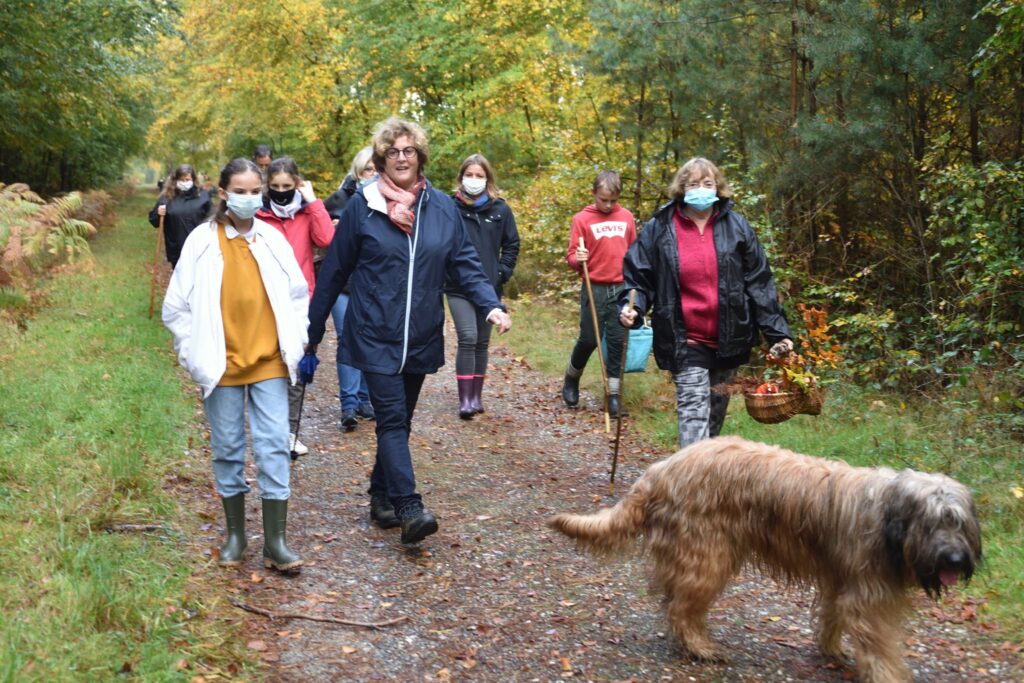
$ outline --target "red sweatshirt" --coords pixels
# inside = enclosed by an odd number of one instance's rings
[[[312,297],[315,283],[313,262],[314,246],[325,248],[329,246],[334,235],[334,226],[322,200],[317,199],[302,207],[292,219],[283,219],[268,209],[262,208],[257,211],[257,217],[273,226],[283,234],[292,247],[293,251],[308,284],[310,297]]]
[[[718,321],[719,315],[717,254],[714,243],[714,226],[715,214],[708,220],[702,236],[694,222],[677,208],[674,215],[679,261],[679,277],[682,312],[688,343],[705,345],[714,348],[718,347]]]
[[[571,267],[582,275],[582,266],[576,260],[575,252],[579,245],[579,239],[583,236],[585,248],[589,251],[587,266],[591,281],[598,284],[618,284],[624,281],[622,265],[624,257],[629,246],[636,240],[637,235],[633,214],[617,204],[609,214],[601,213],[593,204],[588,206],[573,217],[572,226],[567,254],[567,261]]]

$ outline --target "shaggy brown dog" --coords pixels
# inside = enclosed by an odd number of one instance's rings
[[[873,683],[912,680],[901,654],[901,626],[911,606],[907,589],[918,584],[934,598],[961,578],[968,581],[981,557],[980,529],[970,491],[960,483],[941,474],[852,467],[839,461],[815,458],[737,437],[720,437],[699,442],[650,467],[616,506],[588,515],[559,514],[548,523],[592,552],[618,554],[633,547],[639,535],[653,559],[653,588],[664,594],[668,619],[677,638],[695,657],[717,659],[719,654],[707,635],[705,619],[709,607],[746,563],[783,582],[816,586],[817,643],[825,656],[840,657],[842,632],[851,635],[860,680]]]

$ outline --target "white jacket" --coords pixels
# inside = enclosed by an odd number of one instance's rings
[[[226,347],[220,302],[224,267],[215,221],[211,220],[196,227],[187,238],[169,284],[162,310],[162,320],[171,332],[179,362],[202,388],[205,399],[218,384],[226,369]],[[283,235],[272,226],[258,219],[253,220],[255,238],[249,247],[258,266],[261,278],[275,317],[279,347],[293,384],[296,379],[297,366],[307,340],[308,286],[291,247]]]

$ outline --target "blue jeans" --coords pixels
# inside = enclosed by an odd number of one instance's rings
[[[369,402],[369,396],[367,384],[361,371],[351,366],[344,364],[339,361],[337,363],[337,369],[339,384],[339,397],[342,410],[355,410],[358,406]],[[338,358],[340,358],[340,349],[345,316],[349,300],[349,295],[340,293],[332,309],[331,313],[335,328],[338,341]]]
[[[393,375],[364,372],[376,418],[375,428],[377,440],[376,460],[371,475],[370,492],[384,492],[397,511],[408,502],[422,500],[416,489],[415,478],[409,445],[412,418],[424,380],[426,375],[408,373]]]
[[[246,443],[245,432],[246,399],[248,394],[249,423],[254,457],[257,468],[257,481],[262,499],[285,500],[289,499],[290,455],[288,412],[288,379],[276,378],[241,386],[217,386],[204,401],[205,414],[210,427],[213,456],[213,469],[217,491],[224,498],[251,491],[244,477]]]

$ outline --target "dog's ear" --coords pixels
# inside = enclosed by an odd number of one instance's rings
[[[902,573],[905,565],[904,544],[907,530],[903,520],[891,505],[886,511],[883,530],[886,549],[891,565],[898,573]]]

